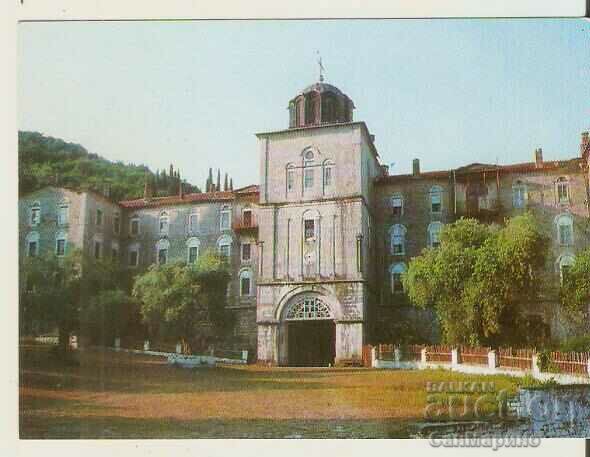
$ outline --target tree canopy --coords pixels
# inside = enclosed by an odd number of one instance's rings
[[[34,191],[49,185],[57,185],[84,190],[91,190],[103,193],[108,186],[111,199],[118,200],[137,198],[143,195],[146,173],[153,189],[154,196],[176,195],[179,190],[180,174],[170,166],[170,171],[158,170],[154,173],[145,165],[126,164],[122,162],[112,162],[89,152],[80,145],[43,135],[37,132],[19,131],[19,191],[21,195]],[[201,192],[197,187],[185,182],[183,186],[184,192]]]
[[[481,224],[473,219],[461,219],[444,227],[441,233],[441,243],[439,247],[426,249],[410,262],[407,273],[403,276],[404,286],[412,303],[420,308],[434,307],[441,325],[444,341],[454,344],[488,344],[492,345],[512,343],[525,336],[521,326],[526,320],[523,312],[527,305],[536,301],[540,291],[540,276],[546,257],[548,241],[532,215],[527,214],[508,219],[504,227]]]
[[[133,288],[133,296],[140,302],[142,319],[147,326],[151,336],[180,340],[193,348],[200,341],[213,341],[217,336],[221,336],[231,325],[231,315],[226,311],[227,287],[230,278],[227,263],[218,255],[208,252],[200,257],[196,265],[189,265],[179,262],[162,265],[153,265],[144,273],[136,277]]]
[[[575,260],[572,266],[565,270],[560,293],[561,304],[567,320],[574,330],[582,334],[588,334],[590,330],[590,250],[588,249],[576,256]]]

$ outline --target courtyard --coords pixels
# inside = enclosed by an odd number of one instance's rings
[[[429,400],[426,382],[493,382],[496,392],[506,388],[511,393],[517,390],[516,380],[508,377],[469,376],[440,370],[400,371],[353,368],[273,368],[255,365],[241,366],[224,366],[192,370],[170,367],[163,358],[97,350],[80,351],[80,365],[62,363],[51,355],[51,345],[25,345],[21,347],[20,370],[20,438],[327,438],[402,438],[412,436],[418,424],[426,422],[424,412]],[[450,420],[444,413],[437,420],[446,421]],[[474,419],[467,416],[459,420]]]

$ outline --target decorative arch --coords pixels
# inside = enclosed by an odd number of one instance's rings
[[[328,304],[323,301],[320,297],[313,295],[304,295],[295,300],[286,308],[284,320],[318,320],[333,319],[334,316]]]

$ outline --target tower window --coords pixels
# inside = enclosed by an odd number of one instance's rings
[[[304,187],[305,189],[309,189],[313,187],[314,183],[314,170],[312,169],[305,169],[304,174]]]
[[[315,221],[312,219],[306,219],[304,222],[304,236],[306,241],[315,239]]]

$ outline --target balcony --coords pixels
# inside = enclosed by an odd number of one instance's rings
[[[253,214],[246,212],[243,216],[239,218],[235,218],[232,224],[232,228],[234,232],[258,232],[258,226],[255,218]]]

